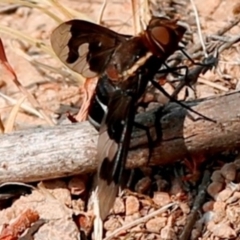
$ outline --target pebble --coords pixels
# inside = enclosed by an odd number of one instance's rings
[[[167,219],[168,218],[162,217],[155,217],[157,218],[150,219],[146,224],[146,228],[149,232],[156,233],[160,233],[160,231],[165,225],[166,227]]]
[[[154,192],[153,200],[155,204],[160,205],[158,206],[162,206],[166,205],[171,202],[171,199],[168,193],[164,192]]]
[[[134,196],[128,196],[126,199],[126,216],[132,215],[133,214],[139,211],[140,204],[139,203],[138,199]]]
[[[122,199],[118,197],[117,197],[114,204],[113,209],[114,213],[117,214],[124,213],[125,211],[125,206],[123,200],[124,199]]]
[[[207,191],[208,193],[211,197],[216,198],[219,192],[223,189],[224,185],[225,184],[217,182],[213,182],[208,186]]]
[[[236,179],[237,170],[237,166],[233,163],[228,163],[224,165],[221,169],[221,171],[220,169],[222,175],[226,180],[230,181],[234,181],[235,177]]]
[[[208,223],[207,229],[213,233],[215,237],[223,238],[225,239],[229,239],[233,238],[237,236],[236,232],[227,224],[225,223],[220,223],[216,224],[212,221]]]

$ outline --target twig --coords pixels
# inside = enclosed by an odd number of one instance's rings
[[[198,79],[198,83],[201,83],[209,86],[213,88],[217,89],[221,91],[228,92],[229,90],[228,88],[216,83],[210,81],[206,79]]]
[[[240,15],[238,16],[237,16],[231,21],[226,24],[227,25],[223,27],[223,28],[219,30],[214,34],[212,35],[217,35],[221,36],[223,35],[230,30],[240,22]],[[201,44],[196,44],[188,51],[191,55],[192,54],[200,50],[201,48]]]
[[[210,180],[210,176],[211,176],[210,172],[207,170],[205,171],[204,172],[203,179],[201,184],[199,187],[198,195],[196,196],[192,209],[188,218],[188,220],[179,239],[180,240],[185,240],[189,239],[190,235],[197,218],[198,212],[202,205],[205,199],[206,195],[206,189]]]
[[[218,50],[219,52],[223,52],[225,50],[229,48],[234,44],[239,41],[240,41],[240,35],[238,35],[233,37],[228,41],[230,42],[227,42],[221,45]]]
[[[121,232],[131,228],[134,227],[134,226],[145,222],[159,214],[163,213],[164,212],[171,207],[178,205],[175,203],[171,203],[167,205],[141,218],[137,219],[136,220],[129,223],[117,229],[108,236],[109,237],[104,238],[104,240],[109,240],[116,236]]]
[[[102,6],[101,7],[100,12],[97,22],[99,24],[103,23],[102,22],[103,14],[106,8],[108,1],[109,0],[103,0]]]
[[[197,9],[195,5],[194,0],[190,0],[190,1],[192,5],[193,10],[195,15],[196,23],[198,32],[200,43],[202,46],[203,51],[206,58],[208,55],[206,49],[205,43],[204,42],[202,34],[201,29],[199,18]]]

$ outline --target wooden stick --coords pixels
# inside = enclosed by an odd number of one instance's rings
[[[149,126],[152,137],[156,140],[155,121],[159,138],[156,142],[150,163],[152,165],[162,165],[174,162],[185,157],[202,157],[206,158],[218,153],[228,150],[235,150],[240,148],[240,91],[226,94],[227,95],[186,103],[192,108],[217,121],[217,124],[201,119],[193,121],[188,115],[193,115],[174,103],[170,103],[161,111],[154,110],[137,116],[137,121],[144,125]],[[95,159],[98,134],[90,125],[87,121],[83,123],[20,131],[0,136],[0,183],[10,181],[14,181],[29,182],[91,172],[95,171],[97,164]],[[132,138],[132,147],[136,150],[131,150],[129,154],[128,167],[138,167],[148,163],[148,152],[146,132],[135,128]],[[191,116],[195,118],[200,118],[197,116]]]

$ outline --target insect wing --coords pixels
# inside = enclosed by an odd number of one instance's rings
[[[132,97],[123,94],[119,91],[114,94],[109,103],[109,111],[106,116],[100,129],[100,134],[98,142],[98,155],[97,157],[99,161],[98,177],[99,177],[98,185],[99,203],[100,215],[102,219],[105,219],[115,200],[122,175],[125,165],[129,147],[132,129],[134,118],[134,101]]]
[[[51,44],[54,51],[61,61],[71,69],[81,74],[85,77],[91,78],[102,73],[105,69],[117,45],[127,40],[131,36],[119,34],[113,31],[99,25],[82,20],[71,20],[61,24],[52,32],[51,39]]]

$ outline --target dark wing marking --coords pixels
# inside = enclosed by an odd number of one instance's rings
[[[135,101],[134,101],[133,97],[118,89],[113,95],[110,100],[108,106],[110,111],[107,114],[100,129],[100,134],[98,142],[98,153],[97,157],[99,161],[98,176],[98,192],[99,200],[100,218],[105,219],[113,205],[115,200],[125,165],[127,157],[131,136],[132,129],[134,118],[135,111],[134,106]]]
[[[71,69],[81,74],[85,77],[94,77],[102,73],[105,69],[117,45],[125,41],[132,36],[119,34],[113,31],[101,26],[86,21],[80,20],[71,20],[61,24],[52,32],[51,39],[51,44],[54,51],[61,61]]]

